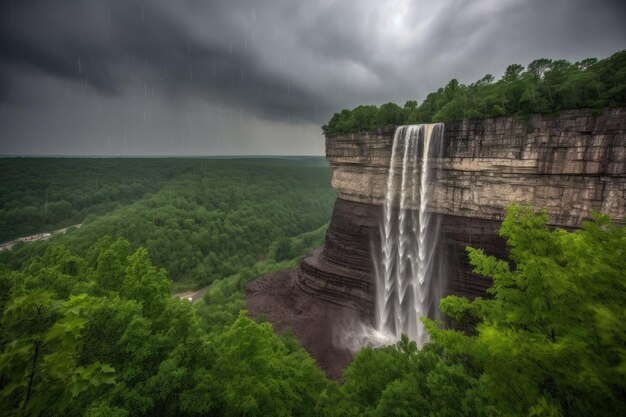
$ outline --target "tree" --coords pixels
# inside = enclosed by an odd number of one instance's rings
[[[125,298],[137,300],[143,304],[145,313],[149,315],[155,314],[162,309],[163,305],[170,295],[171,281],[167,278],[167,273],[164,269],[158,270],[152,265],[147,252],[144,248],[139,248],[134,254],[129,257],[123,284],[123,294]]]
[[[378,109],[376,106],[358,106],[352,111],[351,116],[354,124],[358,130],[362,130],[369,131],[373,129],[373,123],[377,113]]]
[[[494,80],[495,79],[493,75],[491,74],[486,74],[485,76],[478,81],[477,82],[478,85],[483,86],[490,85]]]
[[[493,278],[492,299],[469,301],[449,298],[440,304],[444,313],[456,319],[465,314],[478,318],[477,336],[466,336],[452,330],[438,330],[431,321],[427,325],[435,344],[443,346],[447,354],[470,355],[474,366],[481,370],[479,391],[496,409],[505,410],[510,415],[610,415],[616,410],[623,409],[626,389],[626,352],[623,348],[626,334],[624,305],[626,289],[623,273],[626,263],[626,228],[613,226],[606,217],[597,216],[594,222],[585,222],[582,230],[572,233],[561,230],[550,231],[546,225],[548,218],[545,212],[535,215],[530,207],[511,206],[500,232],[511,248],[510,258],[515,268],[506,261],[487,256],[482,250],[468,249],[471,262],[477,273]]]
[[[97,264],[95,274],[95,279],[99,289],[111,291],[121,291],[124,279],[124,266],[126,262],[126,258],[130,255],[130,245],[127,240],[120,238],[115,242],[111,244],[108,248],[101,250],[97,258]]]
[[[220,382],[220,407],[222,415],[262,416],[269,415],[313,415],[315,411],[311,405],[315,404],[317,393],[330,386],[322,373],[315,365],[312,359],[301,351],[289,352],[287,348],[275,335],[269,323],[258,324],[246,317],[245,312],[241,312],[233,325],[215,340],[216,350],[220,356],[215,365],[214,372],[215,376]]]
[[[521,64],[509,64],[500,80],[496,82],[494,76],[489,74],[468,86],[459,83],[457,79],[452,79],[446,86],[428,94],[425,100],[418,105],[415,100],[408,100],[402,108],[388,103],[380,107],[371,121],[370,130],[392,124],[446,122],[468,118],[510,116],[527,116],[534,113],[549,113],[564,109],[587,108],[599,109],[609,106],[626,106],[626,51],[621,51],[605,59],[588,58],[572,64],[565,60],[537,59],[530,62],[526,71]],[[330,122],[322,127],[326,137],[353,132],[360,129],[351,118],[352,114],[348,109],[334,115]],[[358,125],[366,124],[365,120]]]
[[[376,115],[376,125],[379,126],[394,125],[398,125],[404,123],[405,115],[404,111],[401,107],[394,103],[389,102],[385,104],[381,105]]]
[[[344,373],[344,381],[339,398],[331,392],[321,396],[327,416],[357,415],[376,416],[396,415],[463,416],[518,416],[539,415],[564,416],[615,415],[626,407],[626,348],[626,313],[623,307],[626,302],[626,284],[623,273],[626,267],[626,227],[615,227],[606,217],[598,216],[578,231],[550,230],[546,225],[548,218],[544,211],[536,215],[530,207],[510,206],[500,231],[511,249],[509,261],[488,256],[481,250],[467,248],[476,273],[493,278],[491,298],[470,300],[453,296],[441,299],[440,308],[455,324],[454,329],[446,329],[429,319],[422,319],[432,339],[420,350],[404,336],[396,345],[376,349],[364,348]]]
[[[545,58],[541,58],[532,61],[527,68],[527,72],[532,75],[538,79],[542,78],[545,71],[551,66],[552,60]]]
[[[61,412],[69,406],[70,402],[85,391],[103,384],[111,384],[115,382],[113,368],[96,361],[87,366],[77,366],[76,353],[82,337],[82,331],[87,323],[86,316],[94,300],[85,295],[73,296],[64,302],[53,298],[49,292],[36,290],[15,298],[6,306],[1,324],[8,330],[12,340],[5,347],[4,352],[0,356],[0,378],[3,382],[0,392],[1,403],[0,408],[6,414],[37,416],[49,411]]]
[[[411,110],[417,108],[417,101],[415,100],[410,100],[406,101],[403,107],[404,109]]]

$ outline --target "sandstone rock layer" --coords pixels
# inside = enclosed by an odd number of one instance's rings
[[[514,202],[529,204],[548,209],[552,225],[576,227],[594,210],[610,215],[615,221],[622,221],[625,214],[626,184],[626,108],[609,109],[595,116],[592,110],[571,110],[557,116],[535,115],[525,122],[510,117],[481,120],[468,120],[446,124],[443,144],[443,157],[432,161],[439,169],[431,210],[438,213],[481,219],[502,220],[505,207]],[[394,129],[383,129],[377,132],[353,134],[326,139],[326,153],[333,173],[332,184],[339,197],[345,200],[382,206],[390,161]]]
[[[496,234],[507,206],[512,203],[528,204],[548,210],[551,226],[576,228],[595,211],[607,214],[617,223],[623,223],[626,215],[626,109],[616,108],[597,113],[590,110],[575,110],[556,115],[536,115],[525,121],[509,117],[483,120],[469,120],[446,124],[441,156],[431,161],[437,168],[433,198],[429,208],[441,220],[441,234],[437,254],[445,260],[447,281],[446,292],[472,297],[484,295],[490,280],[472,273],[465,251],[466,246],[482,248],[488,253],[501,257],[506,255],[506,243]],[[390,162],[394,127],[372,132],[326,138],[326,154],[332,170],[332,184],[338,196],[324,246],[302,259],[299,269],[286,274],[261,278],[248,288],[248,307],[253,314],[263,313],[279,328],[292,327],[304,346],[332,376],[338,377],[340,368],[346,364],[351,354],[332,336],[321,336],[324,331],[332,335],[356,320],[371,324],[374,319],[374,274],[371,252],[378,250],[378,230]]]

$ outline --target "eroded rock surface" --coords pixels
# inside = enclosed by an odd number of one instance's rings
[[[594,210],[607,214],[619,222],[625,216],[626,186],[626,109],[617,108],[605,111],[595,117],[592,110],[572,110],[557,116],[535,115],[525,122],[511,117],[481,120],[469,120],[446,124],[443,145],[443,157],[430,162],[439,168],[431,210],[438,213],[473,218],[502,220],[505,207],[514,202],[547,208],[553,225],[576,227]],[[332,169],[332,185],[341,199],[369,204],[383,205],[393,138],[393,128],[372,133],[353,134],[326,139],[326,153]]]
[[[353,358],[354,353],[342,343],[341,337],[348,331],[366,319],[360,313],[353,309],[304,292],[296,285],[295,276],[298,272],[293,270],[273,273],[267,275],[249,284],[246,290],[248,312],[255,316],[264,315],[278,333],[290,329],[323,370],[333,379],[339,379],[343,370]]]
[[[557,116],[535,115],[526,122],[509,117],[483,120],[470,120],[446,124],[441,157],[430,162],[438,167],[430,210],[441,220],[441,234],[437,254],[445,258],[448,280],[445,292],[473,297],[484,296],[490,280],[472,273],[465,251],[466,246],[482,248],[489,254],[504,257],[507,250],[504,242],[497,234],[506,206],[515,202],[547,208],[552,226],[575,228],[595,210],[609,215],[615,222],[622,223],[626,214],[626,109],[617,108],[595,114],[590,110],[569,111]],[[291,327],[303,345],[331,376],[337,378],[353,356],[337,336],[359,322],[370,324],[374,321],[374,274],[371,251],[378,248],[378,230],[390,162],[394,128],[373,132],[326,138],[326,155],[331,165],[333,186],[338,196],[324,246],[303,258],[298,270],[267,275],[248,286],[248,308],[252,314],[265,314],[278,330]]]

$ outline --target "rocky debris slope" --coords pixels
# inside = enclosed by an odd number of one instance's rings
[[[269,274],[249,284],[246,290],[247,298],[247,307],[250,314],[256,316],[263,315],[271,322],[275,330],[280,333],[290,329],[304,347],[315,359],[319,367],[324,369],[331,378],[339,379],[343,370],[352,360],[354,353],[340,342],[343,332],[351,328],[364,319],[357,311],[303,292],[296,284],[296,271],[282,271]]]

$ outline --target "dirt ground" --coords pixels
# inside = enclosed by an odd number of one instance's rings
[[[303,346],[317,362],[318,366],[326,372],[331,379],[340,379],[344,368],[350,363],[354,356],[353,352],[345,346],[343,339],[346,329],[350,329],[361,320],[359,313],[349,308],[315,298],[299,290],[295,282],[296,270],[289,270],[269,274],[249,284],[246,290],[248,312],[253,316],[264,315],[278,333],[289,327]]]

